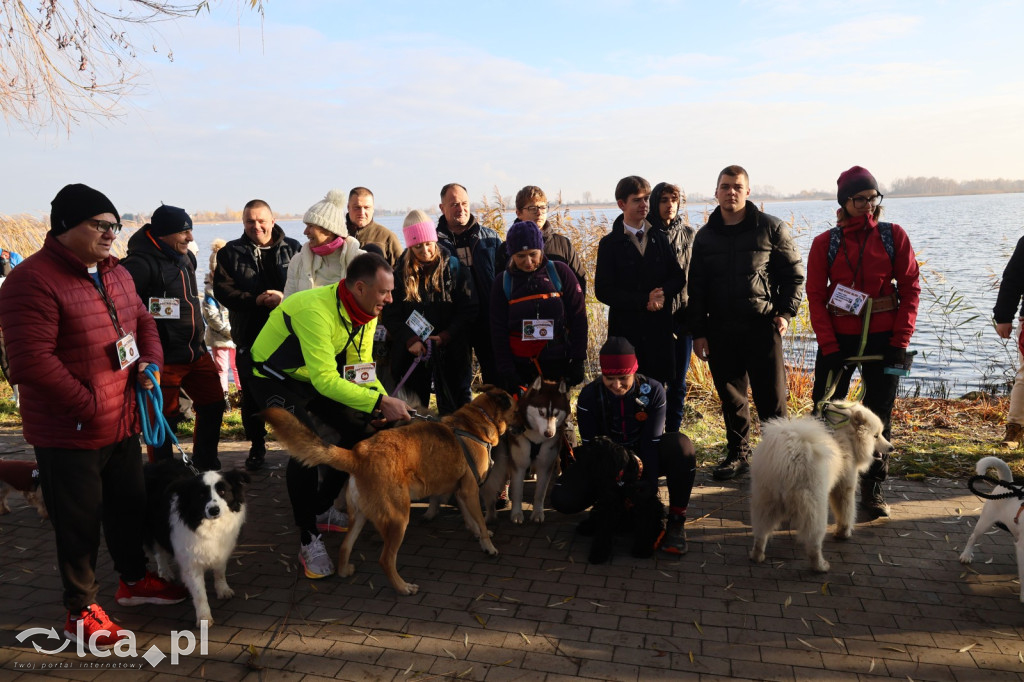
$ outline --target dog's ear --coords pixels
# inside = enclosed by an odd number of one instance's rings
[[[851,409],[849,412],[849,417],[852,425],[857,431],[862,429],[868,424],[868,417],[861,409]]]
[[[539,374],[530,385],[530,390],[537,391],[541,390],[543,386],[543,376]]]
[[[512,408],[514,403],[513,404],[512,397],[505,391],[492,386],[492,390],[488,392],[500,410],[504,412]]]
[[[563,379],[562,379],[559,384],[559,392],[564,394],[568,392],[568,388],[565,380]]]
[[[223,478],[228,482],[236,493],[252,482],[248,473],[235,469],[222,473]]]

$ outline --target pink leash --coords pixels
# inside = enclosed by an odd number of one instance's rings
[[[396,394],[404,385],[418,365],[422,361],[429,360],[432,353],[432,341],[428,339],[424,343],[426,344],[427,350],[425,354],[417,356],[404,375],[391,393]]]

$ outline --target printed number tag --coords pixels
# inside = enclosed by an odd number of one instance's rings
[[[129,333],[117,340],[115,344],[118,361],[122,370],[139,360],[139,353],[135,339],[133,334]]]
[[[523,320],[522,337],[522,341],[549,341],[553,338],[554,320],[550,319],[538,319],[534,320]]]
[[[835,289],[829,302],[834,307],[858,316],[861,313],[868,298],[867,294],[846,286],[838,284]]]
[[[175,320],[180,319],[180,300],[176,298],[163,298],[151,297],[149,300],[149,310],[152,316],[157,320],[166,319],[171,319]]]
[[[421,340],[426,341],[434,329],[434,326],[420,313],[414,310],[407,320],[407,324],[410,328]]]
[[[364,363],[348,365],[344,365],[344,378],[347,380],[356,384],[363,384],[375,381],[376,377],[375,363],[371,362],[369,363]]]

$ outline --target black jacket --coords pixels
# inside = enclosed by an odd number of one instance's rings
[[[1003,272],[993,313],[995,322],[1000,323],[1013,322],[1024,295],[1024,236],[1018,242],[1012,255]],[[1024,317],[1024,306],[1019,311],[1020,317]]]
[[[647,217],[648,222],[655,228],[665,233],[676,255],[677,260],[683,271],[688,273],[691,256],[693,240],[696,234],[696,229],[687,224],[681,207],[680,212],[670,224],[666,224],[660,217],[659,208],[661,197],[668,184],[663,182],[656,185],[651,193],[650,202],[651,209]],[[688,300],[688,289],[685,285],[681,292],[672,299],[672,313],[677,325],[685,325],[685,311]]]
[[[576,277],[584,297],[586,292],[586,272],[581,259],[569,239],[563,235],[555,232],[551,229],[549,220],[541,230],[544,246],[544,254],[549,260],[565,263],[572,270]],[[506,242],[502,242],[495,255],[495,273],[503,273],[507,268],[509,260]]]
[[[475,216],[471,216],[468,226],[461,234],[455,235],[447,224],[446,218],[442,215],[439,219],[437,227],[438,243],[459,258],[461,264],[471,269],[479,307],[477,321],[483,327],[474,331],[488,336],[490,291],[495,277],[495,254],[501,241],[496,231],[478,224]]]
[[[245,235],[229,242],[217,252],[217,267],[214,273],[214,295],[221,304],[228,308],[233,340],[240,349],[249,350],[270,315],[271,308],[257,305],[256,300],[259,295],[268,290],[284,291],[289,261],[302,248],[296,240],[286,237],[282,228],[275,224],[272,233],[271,245],[263,248],[259,247]]]
[[[406,322],[413,311],[420,312],[434,327],[433,335],[440,336],[444,345],[454,341],[468,345],[469,330],[477,318],[478,304],[471,272],[448,253],[444,247],[440,247],[438,267],[442,268],[442,291],[424,291],[424,281],[430,275],[421,271],[419,277],[420,301],[407,300],[405,267],[407,250],[400,256],[394,274],[393,302],[385,307],[381,315],[381,321],[387,329],[392,340],[394,357],[403,354],[417,337]]]
[[[120,262],[131,274],[139,297],[150,311],[150,298],[178,298],[179,319],[168,319],[156,318],[156,324],[164,354],[164,364],[191,364],[207,352],[205,341],[205,324],[202,312],[202,299],[198,291],[196,279],[196,259],[191,250],[184,255],[172,254],[160,247],[158,241],[151,237],[147,229],[140,229],[129,239],[126,258]]]
[[[709,332],[744,331],[757,327],[777,316],[788,319],[796,315],[803,296],[805,273],[803,262],[786,224],[781,220],[760,211],[748,200],[744,219],[739,225],[725,226],[720,207],[716,209],[694,239],[689,271],[687,321],[694,338],[705,338]]]
[[[655,229],[648,230],[645,252],[642,256],[625,230],[622,215],[615,219],[611,231],[599,241],[595,274],[594,291],[597,299],[608,306],[608,335],[626,337],[635,348],[641,373],[665,383],[674,376],[673,325],[671,305],[653,312],[646,309],[650,291],[659,287],[664,289],[666,300],[671,300],[686,287],[686,274],[680,266],[665,233]]]

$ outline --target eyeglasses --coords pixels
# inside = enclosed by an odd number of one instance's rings
[[[548,205],[534,205],[524,207],[523,211],[535,215],[548,212]]]
[[[101,233],[112,232],[116,237],[124,226],[120,223],[113,223],[101,220],[90,219],[89,221],[95,229]]]
[[[869,205],[873,208],[879,206],[883,199],[883,194],[877,194],[871,197],[853,196],[851,199],[855,208],[862,209]]]

